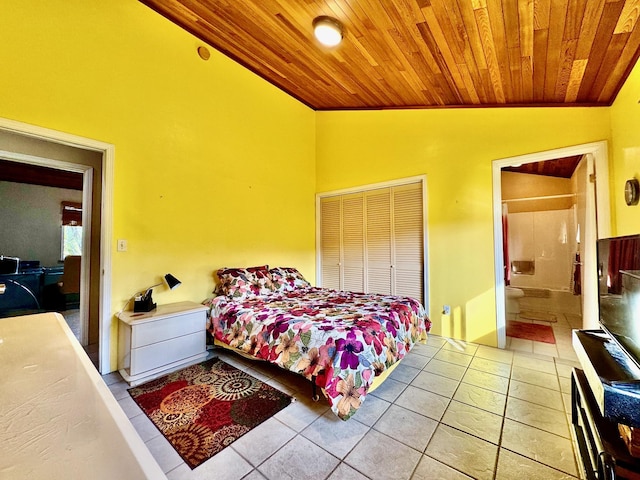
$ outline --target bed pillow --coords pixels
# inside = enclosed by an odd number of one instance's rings
[[[273,284],[273,289],[276,291],[292,291],[298,288],[310,286],[310,284],[296,268],[288,267],[276,267],[269,270]]]
[[[273,292],[271,278],[269,272],[268,265],[245,268],[226,268],[220,269],[216,272],[220,282],[215,292],[233,298],[242,298],[250,296],[267,294]]]

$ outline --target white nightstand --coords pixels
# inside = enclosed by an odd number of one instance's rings
[[[207,357],[206,343],[206,306],[193,302],[179,302],[170,304],[160,305],[153,311],[146,313],[122,312],[119,316],[119,343],[118,366],[120,374],[131,386],[135,386],[204,359]]]

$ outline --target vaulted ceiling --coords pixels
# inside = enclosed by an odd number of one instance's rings
[[[640,0],[231,0],[139,0],[167,18],[312,108],[319,110],[341,109],[422,108],[472,106],[603,106],[610,105],[638,58],[640,41]],[[327,14],[344,24],[344,40],[338,47],[324,48],[312,37],[313,18]]]

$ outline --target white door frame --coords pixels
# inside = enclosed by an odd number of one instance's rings
[[[592,155],[594,167],[597,173],[596,190],[597,238],[604,238],[610,236],[611,221],[610,212],[608,155],[607,141],[596,142],[518,156],[495,160],[492,167],[493,177],[494,242],[494,259],[496,307],[496,323],[498,348],[505,348],[506,340],[505,284],[503,270],[504,261],[503,254],[502,211],[501,168],[580,155]],[[589,324],[594,322],[590,317],[597,313],[597,277],[588,270],[589,266],[595,267],[596,262],[595,258],[585,258],[585,283],[583,291],[583,307],[584,323]],[[591,247],[591,256],[595,256],[595,246]],[[589,201],[586,209],[590,208]]]
[[[101,374],[110,373],[110,336],[112,320],[111,309],[111,260],[113,174],[115,147],[111,144],[0,117],[0,129],[20,135],[50,142],[102,153],[102,183],[100,268],[102,273],[100,284],[99,335],[99,362],[98,369]],[[91,185],[93,168],[86,166],[4,151],[0,155],[11,160],[79,172],[83,174],[83,204],[91,206]],[[88,306],[90,273],[89,262],[82,262],[81,301],[81,316],[85,311],[88,316]],[[83,209],[83,225],[90,226],[89,217],[91,208]],[[90,242],[86,241],[83,244],[83,256],[90,257]],[[85,344],[88,337],[87,328],[81,334]],[[84,238],[89,238],[90,230]]]

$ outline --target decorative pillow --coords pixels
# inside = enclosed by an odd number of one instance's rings
[[[267,294],[272,292],[272,284],[268,269],[268,265],[245,268],[227,268],[219,269],[216,273],[221,283],[215,292],[234,298],[241,298],[254,295],[260,295]]]
[[[276,267],[269,270],[273,284],[273,290],[278,291],[292,291],[298,288],[310,286],[310,284],[296,268],[288,267]]]

